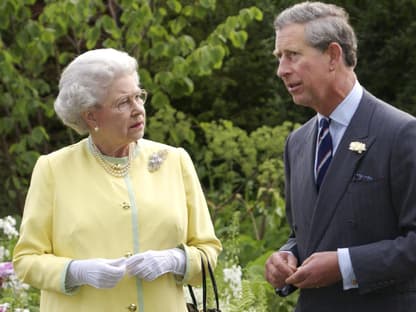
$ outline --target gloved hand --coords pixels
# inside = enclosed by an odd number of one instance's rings
[[[185,274],[186,258],[185,253],[182,249],[176,248],[158,251],[149,250],[145,252],[136,254],[126,259],[126,270],[129,275],[136,276],[145,280],[151,281],[166,273],[171,272],[177,275],[183,276]]]
[[[113,288],[125,274],[125,258],[113,259],[106,259],[96,258],[98,259],[78,260],[72,261],[69,266],[66,279],[66,287],[71,288],[83,285],[89,285],[98,288]]]

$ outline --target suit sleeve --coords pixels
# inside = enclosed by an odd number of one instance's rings
[[[415,119],[405,121],[393,138],[391,148],[388,173],[386,173],[389,180],[389,189],[383,191],[390,192],[391,206],[397,217],[397,233],[396,237],[350,248],[350,255],[354,270],[357,277],[360,293],[366,293],[393,285],[403,285],[416,279],[416,123]],[[383,216],[374,214],[374,218],[382,218]]]
[[[290,163],[289,148],[290,134],[286,142],[285,149],[284,157],[285,171],[285,196],[286,216],[288,224],[291,230],[290,236],[287,241],[279,250],[284,251],[288,251],[292,252],[299,261],[299,257],[298,255],[296,239],[293,228],[292,229],[293,223],[291,210],[290,185],[291,185],[290,180]]]

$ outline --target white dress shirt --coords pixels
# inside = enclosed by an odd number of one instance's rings
[[[333,155],[335,155],[338,146],[358,106],[363,94],[363,89],[357,79],[350,93],[346,97],[336,108],[329,117],[331,120],[329,128],[333,146]],[[343,286],[344,290],[354,288],[358,288],[358,286],[350,257],[348,248],[339,248],[337,251],[339,265],[343,280]],[[324,116],[318,113],[318,123]],[[315,157],[315,163],[317,158]]]

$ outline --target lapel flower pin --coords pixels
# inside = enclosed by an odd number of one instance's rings
[[[352,142],[351,142],[349,146],[349,150],[353,151],[359,154],[364,153],[362,152],[366,151],[366,147],[365,143],[360,142],[356,141]]]
[[[161,166],[164,160],[166,159],[168,151],[165,149],[152,153],[149,157],[148,162],[148,168],[149,172],[154,172],[158,170]]]

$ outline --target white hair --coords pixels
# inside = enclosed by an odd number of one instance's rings
[[[90,108],[99,104],[106,97],[108,88],[116,78],[126,75],[134,74],[139,86],[138,65],[136,60],[125,52],[109,48],[86,51],[74,59],[64,70],[61,76],[59,84],[59,93],[55,101],[54,106],[55,111],[64,124],[70,127],[80,134],[86,134],[89,129],[81,114]]]
[[[352,27],[349,23],[349,16],[344,8],[331,4],[319,2],[312,2],[306,1],[294,5],[286,9],[279,14],[275,20],[274,25],[276,30],[280,30],[291,24],[301,24],[305,25],[305,39],[311,46],[316,48],[321,51],[325,51],[331,42],[337,42],[341,47],[343,51],[343,55],[345,64],[350,67],[355,67],[357,62],[357,40],[356,35]]]

